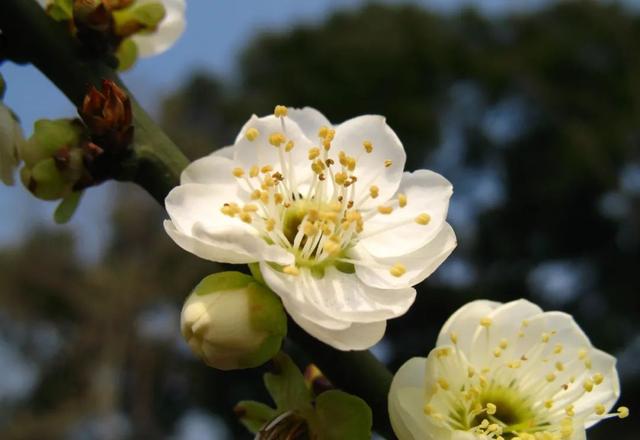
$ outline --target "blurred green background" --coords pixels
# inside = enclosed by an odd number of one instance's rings
[[[408,169],[429,168],[444,174],[455,185],[449,218],[458,235],[459,247],[437,273],[419,286],[418,300],[405,317],[390,321],[386,338],[373,350],[393,371],[411,356],[425,355],[433,345],[438,329],[453,311],[471,299],[484,298],[506,301],[524,296],[545,308],[571,312],[597,347],[617,355],[622,384],[622,403],[632,408],[629,419],[606,421],[589,431],[589,439],[638,439],[640,376],[640,16],[614,3],[570,0],[528,13],[488,17],[472,9],[442,15],[409,5],[369,5],[337,13],[317,24],[302,24],[285,31],[258,34],[242,51],[232,79],[196,72],[164,101],[159,119],[172,138],[193,160],[229,143],[251,113],[270,114],[275,104],[316,107],[336,123],[363,113],[384,114],[408,150]],[[179,309],[186,294],[204,276],[220,268],[181,251],[162,232],[163,210],[138,188],[120,184],[114,210],[97,213],[111,219],[112,233],[100,261],[87,262],[77,255],[73,235],[50,226],[39,228],[17,245],[0,249],[0,342],[0,439],[216,439],[249,438],[230,410],[239,399],[265,399],[260,370],[221,374],[194,359],[178,334]]]

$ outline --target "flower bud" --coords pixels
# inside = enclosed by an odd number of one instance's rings
[[[0,180],[7,185],[13,185],[13,174],[19,162],[19,157],[18,152],[24,142],[21,128],[16,117],[10,109],[0,102]],[[0,88],[2,88],[2,79],[0,76]]]
[[[278,297],[267,288],[256,282],[253,277],[237,272],[224,272],[208,276],[199,283],[184,304],[181,317],[181,331],[192,350],[208,365],[221,370],[228,370],[257,367],[270,359],[279,351],[283,339],[286,334],[286,316]]]
[[[111,80],[103,80],[101,91],[92,86],[86,94],[79,112],[90,131],[94,142],[99,145],[110,153],[116,153],[124,151],[129,145],[133,139],[132,110],[130,99],[124,90]]]
[[[20,151],[20,156],[25,164],[21,171],[21,178],[25,186],[37,197],[44,200],[55,200],[65,197],[73,191],[73,187],[80,181],[84,174],[83,157],[83,147],[87,140],[85,129],[80,120],[64,119],[57,120],[40,120],[35,123],[34,132],[30,139],[24,143]]]

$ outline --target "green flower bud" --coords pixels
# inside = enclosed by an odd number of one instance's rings
[[[18,152],[24,142],[21,127],[16,117],[10,109],[0,102],[0,180],[7,185],[13,185],[13,174],[19,163],[19,157]]]
[[[82,177],[85,172],[83,162],[83,146],[88,142],[85,127],[77,120],[61,119],[59,120],[40,120],[35,123],[34,132],[30,139],[21,145],[20,156],[26,165],[21,171],[21,178],[24,185],[37,197],[44,200],[54,200],[64,198],[72,192],[74,186]]]
[[[145,3],[139,4],[135,3],[129,7],[118,10],[113,12],[114,27],[114,31],[117,36],[125,38],[129,37],[137,33],[151,32],[155,31],[166,15],[166,9],[159,0],[158,2]]]
[[[192,350],[210,366],[223,370],[228,370],[257,367],[270,359],[279,351],[286,332],[286,316],[279,298],[267,288],[256,282],[253,277],[237,272],[224,272],[207,276],[196,287],[183,306],[181,320],[181,331]]]

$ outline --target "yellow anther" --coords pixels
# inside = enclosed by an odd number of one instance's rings
[[[407,197],[405,194],[399,193],[398,196],[399,207],[402,208],[406,206],[407,204]]]
[[[342,185],[347,181],[348,177],[348,176],[346,173],[342,172],[337,172],[335,175],[334,179],[335,181],[338,185]]]
[[[373,145],[371,141],[366,140],[366,141],[363,142],[363,146],[365,150],[367,153],[371,153],[373,150]]]
[[[362,215],[357,211],[348,211],[346,215],[347,220],[352,222],[354,221],[358,221],[362,219]]]
[[[624,406],[622,406],[617,409],[618,417],[621,419],[625,418],[629,416],[629,408]]]
[[[269,136],[269,143],[274,146],[278,147],[283,143],[287,140],[286,139],[285,136],[281,133],[274,133]]]
[[[422,213],[418,215],[415,220],[417,224],[424,225],[430,224],[429,223],[431,219],[430,215],[426,213]]]
[[[570,404],[565,408],[565,412],[567,416],[571,417],[575,416],[575,414],[574,405]]]
[[[340,212],[342,209],[342,203],[336,201],[329,203],[329,209],[332,211],[336,212]]]
[[[443,358],[449,356],[449,355],[451,352],[450,348],[446,347],[442,348],[440,348],[436,350],[436,356],[439,358]]]
[[[549,399],[544,402],[544,404],[545,408],[550,409],[553,407],[553,400]]]
[[[391,160],[385,160],[384,162],[384,166],[387,168],[391,167],[393,163]]]
[[[594,410],[595,414],[600,415],[600,416],[606,413],[606,409],[604,405],[599,403],[600,404],[596,404]]]
[[[226,204],[221,208],[221,212],[226,215],[231,217],[235,216],[236,213],[237,215],[237,208],[233,206]]]
[[[245,172],[243,171],[245,170],[239,167],[235,167],[237,168],[233,168],[232,173],[235,177],[239,178],[243,176]]]
[[[246,212],[243,212],[239,214],[239,218],[244,222],[249,224],[252,223],[252,218],[250,213]]]
[[[428,404],[425,404],[423,408],[423,410],[424,414],[429,416],[433,414],[434,413],[434,409],[432,405]]]
[[[285,150],[286,152],[290,152],[294,147],[295,145],[293,141],[289,140],[286,144],[285,146]]]
[[[317,209],[313,208],[312,208],[308,210],[307,214],[307,218],[310,222],[314,222],[318,220],[319,216],[319,212]]]
[[[554,373],[548,373],[545,378],[548,382],[552,382],[555,381],[556,377],[556,374]]]
[[[246,139],[250,141],[254,141],[260,134],[260,132],[255,128],[248,128],[245,134]]]
[[[507,364],[508,367],[514,369],[520,368],[522,364],[521,361],[517,360],[513,360]]]
[[[349,171],[354,171],[356,167],[356,159],[352,157],[348,157],[347,159],[347,163],[346,167],[347,167]]]
[[[379,189],[377,186],[373,185],[370,188],[370,194],[371,198],[377,198],[379,195]]]
[[[256,205],[252,204],[247,204],[243,207],[243,211],[251,213],[252,212],[257,212],[258,208]]]
[[[457,344],[458,340],[458,336],[456,332],[451,332],[449,336],[451,341],[454,345]]]
[[[395,263],[390,269],[390,272],[392,276],[396,277],[400,277],[406,273],[406,268],[403,264],[399,263]]]
[[[320,219],[330,221],[335,223],[337,219],[338,214],[336,212],[330,211],[322,211],[318,214],[320,214]]]
[[[486,419],[483,419],[479,425],[478,426],[483,429],[485,429],[489,426],[490,422]]]
[[[494,357],[499,358],[502,354],[502,350],[499,348],[495,348],[493,352]]]
[[[273,171],[273,167],[270,165],[265,165],[260,169],[261,173],[265,174],[270,172]]]
[[[323,126],[319,129],[318,133],[318,137],[323,138],[325,138],[326,137],[329,130],[329,128],[325,126]]]
[[[300,271],[299,270],[296,266],[292,265],[288,266],[286,266],[282,269],[285,274],[292,275],[299,275]]]
[[[444,390],[448,390],[449,388],[449,384],[447,380],[445,378],[441,377],[437,380],[438,385]]]
[[[497,407],[495,404],[491,403],[487,403],[486,407],[486,411],[488,415],[492,415],[496,414],[497,408]]]
[[[314,160],[319,157],[321,153],[319,148],[315,147],[312,148],[308,150],[308,159],[310,160]]]
[[[249,171],[249,176],[253,178],[253,177],[257,177],[259,173],[259,167],[255,165],[251,167]]]
[[[556,344],[553,351],[555,355],[556,354],[560,354],[563,350],[563,345],[561,344]]]
[[[583,387],[586,392],[590,392],[593,390],[594,384],[592,380],[588,379],[584,381],[583,386]]]
[[[578,357],[580,360],[584,360],[587,356],[588,352],[586,349],[580,349],[578,352]]]
[[[288,110],[286,106],[280,105],[276,105],[274,111],[274,115],[277,117],[283,117],[287,116],[288,112]]]
[[[378,212],[382,214],[387,215],[392,213],[393,209],[391,206],[387,206],[381,205],[377,207],[378,211]]]
[[[585,368],[589,370],[592,368],[592,363],[591,359],[586,359],[584,362]]]
[[[275,193],[274,196],[274,200],[275,204],[280,204],[283,202],[284,198],[284,196],[280,193]]]
[[[331,147],[331,141],[327,139],[326,139],[322,141],[322,144],[325,151],[329,151]]]
[[[323,248],[328,254],[333,255],[339,252],[341,248],[339,244],[332,240],[326,240],[324,244]]]
[[[304,234],[308,236],[312,236],[316,234],[318,232],[318,228],[312,223],[307,221],[303,225],[303,230]]]
[[[261,194],[261,191],[256,189],[257,190],[252,191],[250,197],[252,200],[256,200],[260,198]]]
[[[593,375],[592,380],[593,380],[595,385],[599,385],[604,381],[604,377],[601,373],[597,373]]]
[[[543,333],[542,336],[542,342],[544,343],[548,343],[550,339],[551,335],[548,333]]]
[[[489,317],[484,317],[480,319],[479,324],[484,327],[487,328],[491,326],[492,324],[492,319]]]
[[[504,350],[505,349],[508,347],[508,343],[507,339],[503,338],[500,340],[499,347]]]
[[[271,231],[273,231],[275,227],[275,220],[271,218],[268,218],[265,222],[265,229],[270,232]]]
[[[267,204],[269,201],[269,192],[268,192],[265,191],[260,194],[260,199],[262,203]]]

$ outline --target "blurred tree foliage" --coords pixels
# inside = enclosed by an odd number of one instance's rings
[[[459,306],[475,297],[507,300],[527,296],[547,309],[559,308],[573,314],[599,348],[620,355],[624,402],[633,407],[640,399],[640,372],[635,358],[640,354],[640,276],[640,18],[615,5],[576,0],[559,4],[536,14],[488,19],[469,9],[445,18],[412,6],[369,6],[354,12],[336,14],[320,25],[300,25],[287,32],[261,35],[244,51],[233,82],[198,73],[165,103],[162,124],[193,160],[229,143],[251,113],[268,114],[276,104],[317,107],[336,123],[364,112],[384,114],[407,148],[410,169],[430,167],[450,178],[456,190],[450,216],[459,236],[459,247],[450,261],[421,286],[417,302],[406,316],[391,322],[383,352],[394,369],[410,356],[427,354],[443,321]],[[88,418],[116,411],[130,418],[132,438],[161,438],[174,432],[176,421],[187,408],[204,407],[228,420],[236,438],[242,433],[229,408],[240,398],[263,398],[258,372],[221,374],[202,366],[168,338],[146,338],[139,328],[141,313],[167,303],[175,309],[199,278],[217,268],[178,250],[161,232],[162,211],[139,193],[127,191],[120,200],[114,215],[114,234],[104,260],[94,268],[78,263],[68,237],[41,231],[20,248],[0,254],[0,299],[4,313],[17,322],[46,322],[60,332],[63,347],[51,359],[37,360],[44,370],[32,396],[17,404],[1,406],[5,427],[0,436],[10,438],[59,438]],[[589,438],[636,439],[640,419],[634,416],[621,422],[609,421],[590,431]]]

